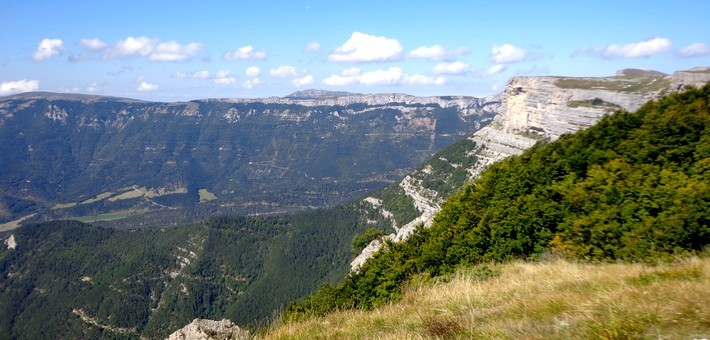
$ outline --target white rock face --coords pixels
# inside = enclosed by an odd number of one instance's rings
[[[691,85],[699,87],[710,81],[710,68],[696,68],[686,71],[679,71],[669,76],[657,72],[640,70],[622,70],[615,77],[601,78],[523,77],[511,77],[502,95],[502,102],[494,121],[468,138],[477,144],[472,154],[477,160],[474,166],[467,169],[470,180],[475,180],[489,165],[513,155],[518,155],[542,140],[557,140],[562,134],[571,133],[592,126],[605,115],[620,109],[634,112],[650,100],[658,98],[663,92],[676,91]],[[419,224],[429,227],[445,198],[428,188],[421,186],[422,181],[408,175],[399,185],[414,202],[415,207],[422,215],[397,230],[395,234],[387,236],[390,241],[399,242],[406,240]],[[373,255],[382,248],[383,242],[373,241],[350,265],[355,272]]]
[[[234,340],[249,339],[250,335],[248,331],[240,329],[240,328],[229,320],[225,319],[218,321],[203,319],[194,319],[191,323],[171,334],[167,339],[172,340],[222,340],[227,339]]]
[[[445,107],[457,106],[460,108],[470,108],[474,110],[481,107],[486,101],[480,98],[464,96],[431,96],[421,97],[404,94],[392,93],[385,93],[383,94],[343,94],[331,97],[315,98],[299,98],[281,97],[259,98],[252,99],[240,98],[207,99],[209,101],[221,101],[235,103],[247,103],[258,102],[270,104],[294,104],[306,106],[345,106],[353,104],[362,103],[370,105],[381,105],[393,103],[403,103],[408,105],[415,104],[436,104]]]
[[[5,246],[9,249],[15,249],[17,245],[14,235],[15,234],[11,234],[4,242]]]

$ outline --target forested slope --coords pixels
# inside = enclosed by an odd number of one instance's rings
[[[710,85],[670,95],[649,103],[634,113],[620,111],[604,118],[595,126],[546,145],[538,145],[522,154],[493,165],[476,180],[446,202],[430,228],[418,230],[407,242],[391,244],[365,264],[358,273],[349,276],[337,286],[325,286],[317,294],[290,306],[284,318],[294,319],[323,314],[336,309],[375,306],[400,298],[403,286],[415,278],[419,280],[451,273],[458,267],[490,261],[503,261],[514,258],[533,259],[550,254],[590,261],[657,261],[684,254],[700,253],[710,242],[709,215],[710,208]]]

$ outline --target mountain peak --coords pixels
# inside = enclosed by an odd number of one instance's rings
[[[646,69],[640,69],[628,68],[619,71],[616,73],[616,77],[631,78],[637,78],[658,77],[662,77],[667,76],[667,74],[660,72],[652,70]]]

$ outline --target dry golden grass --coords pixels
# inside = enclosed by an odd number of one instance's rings
[[[501,275],[481,282],[471,270],[459,271],[449,282],[411,288],[400,302],[369,311],[346,311],[333,313],[327,317],[279,325],[263,334],[263,338],[274,339],[360,338],[371,339],[474,338],[491,339],[565,339],[582,338],[615,339],[635,338],[678,339],[710,338],[710,259],[683,259],[676,263],[653,266],[641,264],[582,264],[563,261],[540,263],[516,262],[498,266]]]

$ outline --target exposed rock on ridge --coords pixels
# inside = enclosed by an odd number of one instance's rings
[[[166,339],[171,340],[208,340],[217,339],[222,340],[227,339],[234,340],[249,339],[250,335],[248,331],[240,329],[239,327],[227,319],[216,321],[204,319],[194,319],[192,322],[181,329],[174,332]]]
[[[512,77],[501,95],[502,103],[493,122],[468,137],[475,144],[475,148],[467,152],[466,156],[475,158],[474,166],[467,168],[469,180],[473,180],[491,164],[513,155],[518,155],[542,140],[556,140],[563,134],[577,131],[593,125],[602,117],[619,109],[635,111],[648,101],[657,98],[665,92],[680,90],[688,86],[701,86],[710,81],[710,68],[700,67],[685,71],[679,71],[669,75],[653,71],[632,69],[622,70],[612,77],[597,78],[543,77]],[[423,168],[405,177],[399,185],[412,200],[420,216],[409,222],[395,221],[403,226],[384,238],[396,242],[406,240],[420,223],[427,227],[431,224],[445,197],[434,190],[421,185],[426,177],[435,175],[437,169]],[[375,240],[357,257],[351,262],[351,268],[356,271],[385,244],[379,240]]]

